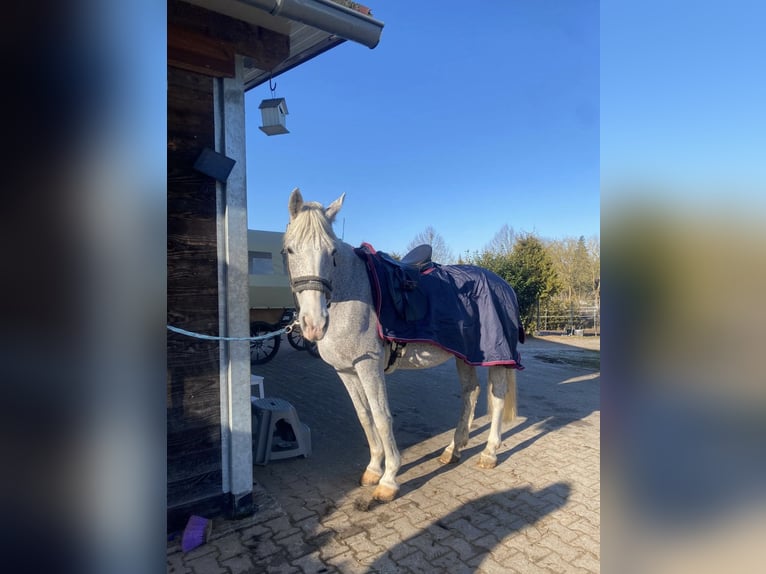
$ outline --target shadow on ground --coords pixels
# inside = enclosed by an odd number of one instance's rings
[[[537,522],[546,515],[565,505],[570,495],[571,487],[566,483],[558,482],[536,492],[529,488],[515,488],[483,496],[465,504],[392,547],[372,564],[368,572],[382,572],[391,571],[392,566],[404,566],[415,572],[454,572],[456,558],[478,566],[503,539]],[[482,531],[491,530],[492,534],[479,536]],[[420,552],[410,553],[414,546]],[[403,558],[397,558],[405,554],[409,554]]]
[[[311,459],[290,459],[268,468],[256,467],[256,480],[287,471],[298,473],[313,481],[329,481],[352,490],[369,460],[368,447],[349,397],[333,368],[319,359],[284,345],[271,363],[253,366],[253,372],[263,376],[267,396],[283,398],[295,406],[302,421],[311,428],[313,451]],[[549,433],[568,425],[589,424],[581,420],[600,408],[599,352],[531,337],[522,348],[525,370],[518,372],[518,421],[503,433],[504,441],[533,425],[538,433],[508,450],[499,449],[498,465]],[[401,452],[439,434],[454,431],[461,407],[459,383],[454,362],[450,361],[435,368],[417,371],[396,371],[387,378],[387,387],[397,444]],[[486,414],[486,368],[479,368],[481,391],[476,410],[477,426],[470,431],[472,439],[488,431],[488,425],[479,419]],[[446,465],[402,485],[402,493],[417,488],[435,476],[450,470],[452,466]],[[474,464],[473,458],[484,448],[484,442],[463,450],[462,463]],[[406,463],[399,474],[427,459],[421,456],[418,461]],[[439,457],[442,448],[426,456]]]

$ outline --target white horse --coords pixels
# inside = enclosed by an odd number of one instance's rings
[[[298,188],[291,193],[288,206],[290,218],[284,237],[284,245],[292,287],[297,299],[300,327],[305,338],[317,342],[321,358],[334,367],[349,393],[370,447],[370,461],[361,478],[362,486],[376,485],[372,498],[384,502],[393,500],[399,489],[396,478],[401,462],[393,432],[384,374],[391,347],[378,336],[378,322],[365,262],[356,255],[352,246],[339,240],[333,232],[332,223],[343,203],[345,193],[326,208],[315,202],[304,202]],[[489,366],[488,371],[488,409],[491,421],[487,444],[478,461],[479,468],[494,468],[497,463],[496,451],[501,441],[502,423],[512,422],[516,414],[516,371],[506,366]],[[438,459],[443,463],[459,462],[460,451],[467,443],[479,389],[476,368],[457,358],[456,363],[462,391],[462,411],[452,440]],[[435,367],[454,356],[436,345],[409,342],[396,368],[415,369]]]

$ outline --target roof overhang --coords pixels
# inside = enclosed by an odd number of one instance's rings
[[[289,36],[289,56],[271,69],[259,68],[253,59],[245,57],[245,90],[251,89],[288,70],[348,40],[373,48],[378,44],[384,23],[366,14],[331,0],[185,0],[188,2],[218,13]],[[349,6],[354,6],[355,2],[344,2]]]

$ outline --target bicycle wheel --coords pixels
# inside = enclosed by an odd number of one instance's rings
[[[267,339],[256,340],[250,341],[250,355],[252,364],[262,364],[268,362],[275,356],[279,349],[281,338],[280,334]],[[262,321],[251,322],[251,336],[255,336],[267,334],[278,330],[278,327]]]
[[[321,358],[320,353],[319,353],[317,344],[314,342],[306,342],[306,349],[309,353],[311,355],[316,358]]]
[[[300,327],[296,326],[287,334],[287,338],[290,345],[297,350],[306,350],[307,341],[303,338],[302,333]]]

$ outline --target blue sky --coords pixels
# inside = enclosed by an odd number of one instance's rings
[[[696,204],[702,199],[733,198],[763,201],[763,187],[766,182],[766,113],[764,109],[766,94],[765,53],[763,25],[766,20],[766,4],[757,0],[737,0],[733,2],[717,2],[646,0],[642,2],[621,2],[603,3],[601,15],[601,169],[603,185],[661,183],[663,187],[673,189],[673,200]],[[670,201],[666,191],[662,201]]]
[[[276,78],[276,96],[287,98],[289,134],[269,137],[257,129],[260,124],[259,102],[272,95],[267,84],[246,94],[249,228],[282,231],[287,223],[287,199],[292,188],[300,186],[305,199],[328,203],[346,191],[346,200],[335,227],[354,246],[365,240],[381,250],[402,252],[415,235],[432,225],[455,254],[482,249],[506,223],[517,231],[532,231],[545,238],[599,235],[599,7],[596,1],[460,2],[368,2],[376,18],[386,22],[379,45],[372,50],[349,41]]]

